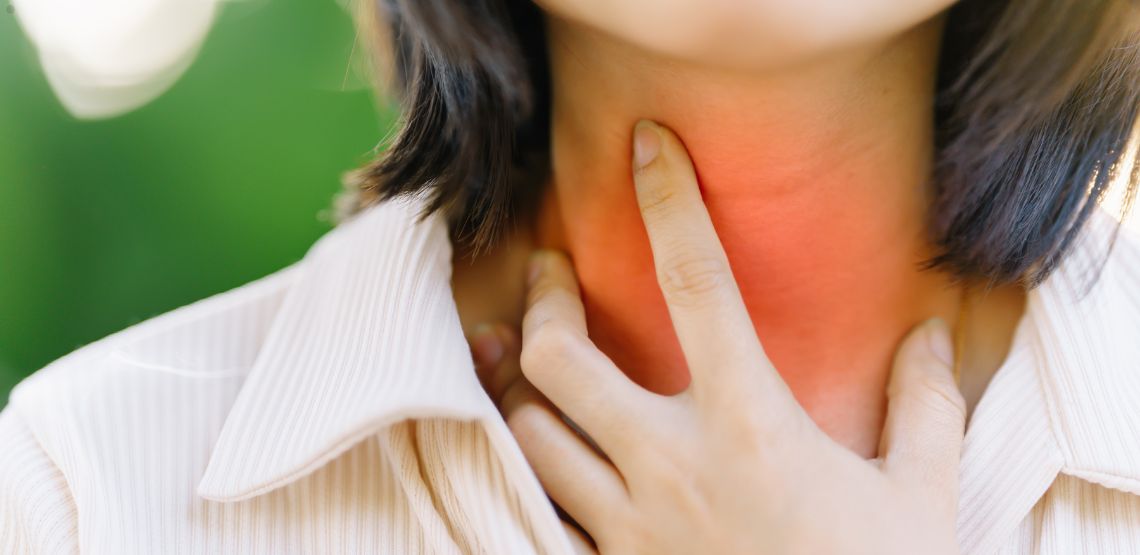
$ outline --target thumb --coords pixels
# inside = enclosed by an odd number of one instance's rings
[[[927,488],[940,497],[957,504],[958,472],[966,418],[965,404],[952,374],[953,352],[949,331],[945,323],[939,318],[932,318],[911,331],[902,342],[895,356],[888,392],[888,411],[880,448],[885,472],[912,485]]]

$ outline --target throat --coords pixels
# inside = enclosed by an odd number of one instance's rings
[[[960,292],[942,273],[919,268],[934,253],[927,240],[928,179],[933,151],[932,102],[938,31],[930,24],[892,42],[805,67],[758,74],[696,67],[657,57],[561,21],[551,21],[553,182],[540,217],[542,243],[569,251],[579,275],[591,338],[631,378],[650,390],[671,395],[688,387],[689,374],[656,279],[647,235],[642,225],[630,174],[630,134],[637,119],[652,119],[672,128],[685,143],[697,172],[701,190],[756,331],[768,355],[803,406],[825,432],[862,455],[874,457],[885,411],[885,388],[895,347],[911,327],[934,315],[954,325]]]

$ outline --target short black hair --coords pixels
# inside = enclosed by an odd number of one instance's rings
[[[1055,269],[1111,183],[1126,172],[1126,209],[1137,189],[1137,169],[1123,167],[1140,107],[1140,46],[1135,5],[1128,0],[962,0],[950,9],[944,32],[936,101],[936,158],[932,177],[933,199],[928,217],[930,239],[939,251],[923,267],[941,268],[962,279],[982,279],[992,285],[1016,282],[1035,287]],[[476,250],[492,243],[506,221],[528,213],[549,175],[550,90],[543,14],[531,0],[366,0],[360,16],[364,31],[381,30],[390,44],[367,43],[370,48],[387,48],[404,114],[399,131],[383,154],[347,176],[350,212],[398,195],[428,192],[430,211],[445,210],[457,241]]]

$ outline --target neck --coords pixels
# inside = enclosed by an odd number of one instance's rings
[[[562,222],[545,241],[569,250],[579,273],[592,338],[633,380],[659,393],[675,393],[687,387],[689,377],[654,276],[650,247],[637,208],[630,172],[631,131],[637,118],[649,118],[672,128],[685,143],[694,162],[703,195],[764,348],[808,413],[833,437],[865,456],[875,454],[885,408],[884,391],[895,347],[910,327],[935,314],[953,325],[957,317],[959,292],[945,275],[916,267],[933,252],[926,240],[927,183],[933,151],[932,106],[940,20],[933,20],[888,43],[869,45],[799,67],[762,72],[715,69],[662,58],[568,22],[552,19],[549,25],[553,91],[553,184],[544,220]]]

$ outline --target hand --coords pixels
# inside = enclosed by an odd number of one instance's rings
[[[946,326],[935,318],[911,331],[896,353],[888,392],[889,406],[878,459],[866,462],[822,433],[796,401],[767,357],[753,327],[701,198],[691,164],[679,140],[665,128],[643,121],[635,132],[635,184],[662,291],[691,375],[691,386],[674,397],[654,394],[633,383],[589,340],[578,286],[570,263],[561,253],[541,252],[534,257],[521,348],[521,378],[502,364],[491,388],[515,436],[550,497],[594,542],[570,529],[579,551],[622,554],[645,553],[958,553],[955,538],[959,458],[965,418],[964,404],[950,373],[951,350]],[[509,362],[519,350],[504,327],[494,333],[504,340],[503,358]]]

